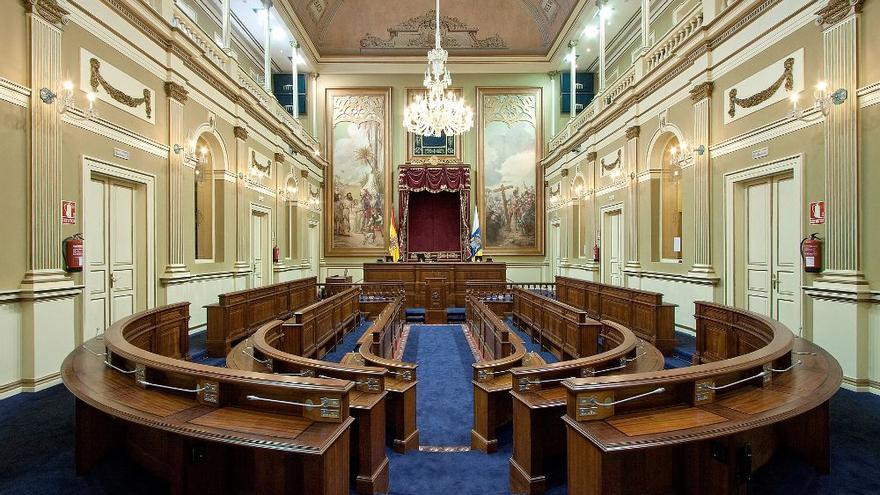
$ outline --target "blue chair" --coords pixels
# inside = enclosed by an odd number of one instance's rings
[[[405,311],[405,318],[407,323],[425,323],[426,311],[424,308],[407,308]]]
[[[462,323],[466,321],[466,315],[465,308],[450,307],[446,309],[447,317],[447,322],[454,323]]]

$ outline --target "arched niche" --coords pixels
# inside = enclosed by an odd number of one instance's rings
[[[209,124],[205,124],[195,129],[191,142],[192,156],[190,162],[193,167],[193,232],[194,256],[195,260],[219,262],[223,260],[225,248],[224,243],[225,236],[224,227],[223,203],[225,196],[225,184],[224,175],[228,167],[228,156],[222,136]]]
[[[680,147],[684,141],[681,131],[675,126],[668,125],[653,135],[648,152],[648,163],[652,179],[652,228],[653,234],[652,256],[654,261],[680,263],[682,259],[683,247],[683,198],[682,165]]]

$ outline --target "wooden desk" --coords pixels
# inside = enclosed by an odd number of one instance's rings
[[[465,307],[466,285],[468,281],[506,282],[506,263],[439,262],[435,263],[404,262],[406,263],[364,263],[364,282],[400,282],[404,285],[406,296],[405,306],[426,308],[426,323],[445,323],[446,319],[445,311],[449,307]]]

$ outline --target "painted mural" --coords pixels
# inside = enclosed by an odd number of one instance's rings
[[[328,135],[332,137],[329,148],[330,180],[327,189],[329,195],[327,203],[330,208],[325,241],[326,255],[372,255],[384,252],[386,244],[390,191],[390,158],[388,154],[388,107],[390,99],[390,89],[328,89],[327,95]]]
[[[543,252],[543,197],[540,182],[539,162],[541,157],[541,131],[539,122],[541,95],[540,89],[479,89],[480,119],[479,163],[481,168],[482,206],[482,226],[486,250],[498,254],[539,254]]]

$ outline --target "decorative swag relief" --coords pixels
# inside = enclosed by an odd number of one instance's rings
[[[126,73],[82,48],[80,61],[81,89],[90,88],[96,94],[97,98],[151,123],[155,123],[155,116],[153,112],[153,106],[155,92]]]
[[[725,91],[725,100],[726,109],[723,120],[726,124],[767,107],[775,103],[786,99],[790,94],[802,91],[804,87],[804,49],[799,50],[756,73]]]
[[[486,254],[537,255],[543,254],[543,191],[540,164],[542,144],[541,120],[541,88],[477,88],[480,120],[478,131],[478,170],[481,224]]]
[[[622,160],[622,153],[623,149],[619,148],[614,152],[601,158],[600,160],[601,170],[601,176],[611,175],[615,170],[619,170]]]

